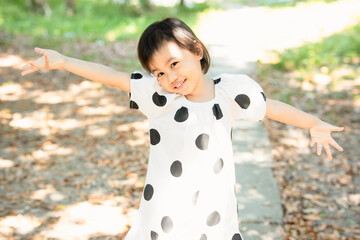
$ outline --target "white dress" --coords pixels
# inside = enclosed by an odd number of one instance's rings
[[[181,95],[167,92],[160,87],[155,77],[141,72],[134,72],[131,76],[130,108],[138,109],[148,117],[150,131],[150,153],[144,190],[136,220],[127,235],[125,240],[243,240],[238,228],[237,205],[235,193],[235,174],[232,149],[231,130],[233,121],[237,119],[245,119],[255,121],[261,120],[265,116],[266,106],[266,99],[262,89],[255,81],[245,75],[222,74],[214,78],[215,88],[215,98],[209,101],[201,103],[191,102]]]

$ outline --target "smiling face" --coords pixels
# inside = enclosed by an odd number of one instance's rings
[[[171,41],[169,42],[165,42],[153,55],[150,62],[151,73],[158,79],[160,86],[169,92],[176,93],[186,96],[192,97],[202,93],[205,87],[205,76],[202,70],[200,61],[202,58],[202,52],[200,47],[198,52],[200,53],[196,54],[184,48],[179,47],[176,43]]]

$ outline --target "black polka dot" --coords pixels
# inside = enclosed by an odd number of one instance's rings
[[[240,107],[244,109],[247,109],[249,107],[250,103],[250,99],[247,95],[243,94],[240,94],[236,96],[235,100]]]
[[[207,235],[206,234],[202,234],[200,238],[200,240],[207,240]]]
[[[237,233],[233,235],[232,240],[243,240],[243,239],[239,233]]]
[[[199,194],[199,191],[197,191],[193,196],[193,205],[196,206]]]
[[[130,109],[139,109],[138,105],[135,101],[131,100],[130,103]]]
[[[209,226],[213,226],[217,225],[220,221],[221,218],[219,213],[216,211],[213,212],[208,216],[207,221],[207,225]]]
[[[182,173],[182,163],[179,161],[174,161],[171,166],[170,168],[171,174],[175,177],[180,177]]]
[[[143,77],[142,74],[138,73],[132,73],[131,75],[131,79],[141,79]]]
[[[218,158],[220,159],[217,159],[213,167],[213,171],[217,174],[219,174],[223,167],[224,163],[222,158]]]
[[[214,84],[218,84],[221,80],[221,78],[216,79],[214,80]]]
[[[155,145],[159,143],[160,141],[160,136],[159,132],[155,129],[150,129],[150,143],[153,145]]]
[[[214,116],[215,116],[217,120],[221,119],[223,116],[223,114],[219,105],[220,104],[214,104],[213,108],[212,108]]]
[[[152,97],[153,102],[157,105],[157,106],[162,107],[166,105],[167,101],[166,97],[162,95],[160,95],[156,92],[155,92]]]
[[[264,93],[265,92],[261,92],[262,95],[265,102],[266,102],[266,97]]]
[[[153,231],[151,231],[151,240],[157,240],[158,238],[158,233],[157,233]]]
[[[144,189],[144,193],[143,195],[145,200],[150,201],[153,196],[154,192],[154,188],[151,186],[153,185],[147,184]]]
[[[186,107],[181,107],[176,113],[174,117],[175,121],[179,122],[183,122],[187,120],[189,115],[188,110]]]
[[[205,133],[201,134],[196,138],[196,139],[195,143],[197,147],[201,150],[206,150],[208,147],[209,139],[209,135]]]
[[[173,223],[170,217],[166,216],[164,217],[163,218],[161,222],[161,226],[163,230],[165,233],[169,233],[172,229],[173,227]]]

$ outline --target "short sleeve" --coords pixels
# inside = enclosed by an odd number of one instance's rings
[[[174,94],[167,92],[160,87],[157,81],[156,77],[142,72],[136,71],[131,74],[130,87],[130,109],[137,109],[149,118],[154,117],[160,114],[165,110],[174,97]]]
[[[266,98],[262,88],[258,83],[246,75],[234,74],[223,74],[217,77],[215,81],[219,86],[225,97],[229,99],[231,103],[231,109],[234,120],[241,119],[252,121],[258,121],[263,119],[265,115],[266,111]]]

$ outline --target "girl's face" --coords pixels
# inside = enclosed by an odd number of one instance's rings
[[[202,71],[200,61],[202,58],[202,52],[200,47],[200,54],[195,54],[186,49],[179,47],[175,42],[165,42],[163,46],[157,51],[153,55],[150,62],[151,73],[156,77],[161,87],[169,92],[176,93],[186,96],[189,95],[195,95],[203,90],[205,77]]]

